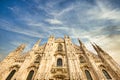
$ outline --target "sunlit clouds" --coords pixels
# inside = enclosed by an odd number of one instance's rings
[[[119,6],[120,2],[119,0],[113,0],[115,1],[109,0],[12,0],[8,1],[4,0],[1,0],[0,3],[0,40],[1,38],[0,45],[0,58],[3,59],[8,53],[16,48],[19,44],[23,43],[27,44],[27,47],[25,51],[29,50],[37,40],[41,38],[42,40],[42,44],[47,41],[47,40],[50,35],[54,35],[56,37],[64,37],[64,35],[68,35],[72,38],[73,42],[79,45],[77,39],[78,38],[80,38],[83,43],[88,47],[90,51],[94,52],[94,51],[90,43],[91,42],[95,42],[107,52],[120,64],[119,57],[120,59],[120,45],[119,47],[120,41],[120,4]]]

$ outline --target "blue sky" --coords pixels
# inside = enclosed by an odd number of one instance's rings
[[[0,59],[2,60],[9,52],[13,50],[19,45],[24,42],[27,46],[25,51],[29,50],[38,39],[42,39],[42,44],[47,41],[47,40],[50,35],[54,35],[56,37],[64,37],[64,35],[68,35],[72,38],[73,42],[77,44],[77,38],[80,38],[85,44],[88,48],[89,50],[93,51],[93,49],[90,44],[89,42],[95,42],[101,46],[105,50],[110,53],[110,55],[114,57],[119,64],[120,62],[118,60],[120,57],[120,29],[120,0],[0,0]]]

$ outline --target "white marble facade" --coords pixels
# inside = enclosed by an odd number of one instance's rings
[[[64,38],[57,38],[56,40],[54,36],[50,36],[48,39],[48,40],[49,41],[42,45],[40,45],[40,40],[36,42],[32,49],[29,51],[23,54],[22,50],[23,51],[26,45],[22,44],[15,50],[9,53],[9,54],[4,60],[0,62],[0,80],[120,80],[120,67],[113,59],[109,54],[104,51],[98,45],[94,44],[90,45],[95,49],[98,54],[98,55],[95,54],[89,51],[81,41],[79,39],[80,46],[77,45],[73,43],[72,42],[69,36],[64,36]]]

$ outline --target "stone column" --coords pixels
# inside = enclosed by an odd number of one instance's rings
[[[53,57],[53,53],[55,53],[54,48],[54,37],[53,36],[49,36],[51,37],[49,38],[47,43],[45,47],[43,52],[43,56],[41,60],[41,62],[39,66],[38,72],[36,74],[35,79],[42,80],[46,79],[47,80],[51,77],[50,76],[51,71],[50,71],[52,67],[53,61],[54,63]]]
[[[69,72],[70,76],[69,74],[70,78],[70,80],[76,79],[75,80],[79,79],[79,80],[83,78],[83,74],[79,64],[78,63],[77,59],[78,59],[75,53],[76,52],[71,41],[69,37],[65,36],[65,43],[67,56],[68,64]]]

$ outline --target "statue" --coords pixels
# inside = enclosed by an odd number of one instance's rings
[[[62,51],[63,49],[62,43],[61,45],[59,42],[58,47],[58,51]]]

